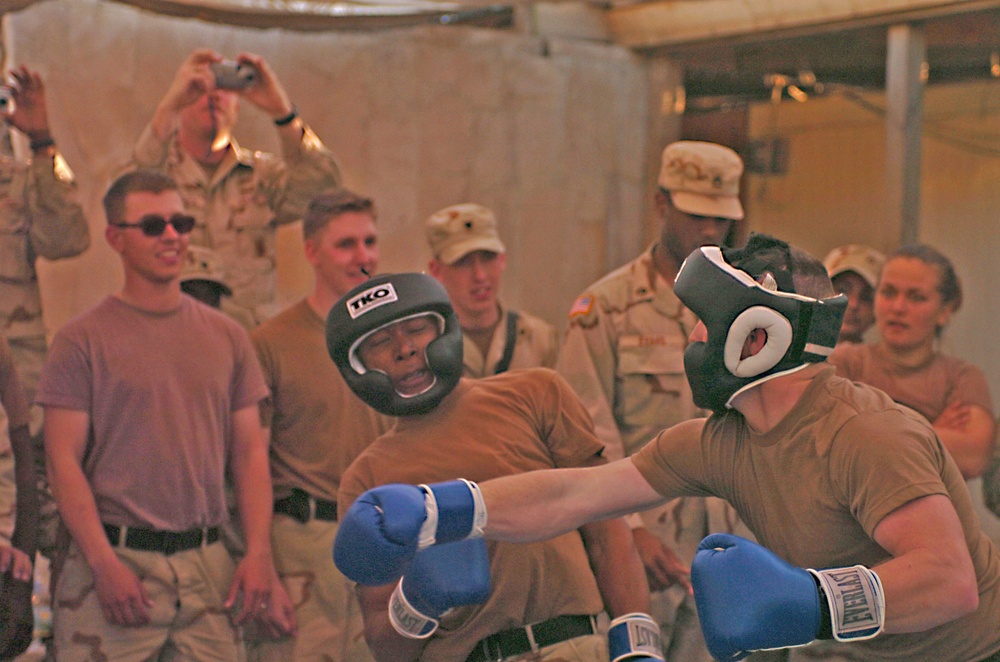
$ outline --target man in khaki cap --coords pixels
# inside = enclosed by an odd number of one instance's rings
[[[722,245],[744,213],[738,194],[743,162],[732,149],[708,142],[678,141],[664,148],[654,204],[662,222],[659,237],[642,255],[588,287],[570,308],[569,323],[556,366],[584,401],[611,460],[636,453],[662,429],[704,414],[695,405],[684,373],[683,352],[697,320],[674,295],[672,283],[683,260],[700,245]],[[630,517],[636,545],[645,564],[652,594],[652,614],[662,628],[665,659],[709,662],[712,658],[704,644],[688,578],[688,566],[701,539],[710,531],[732,532],[738,523],[736,513],[722,499],[682,498],[651,511]]]
[[[473,203],[463,203],[447,207],[431,215],[425,222],[426,237],[433,256],[428,265],[428,271],[445,287],[457,315],[463,336],[464,372],[466,377],[479,378],[514,369],[537,367],[553,367],[558,349],[558,333],[552,325],[527,313],[504,308],[499,301],[500,281],[506,265],[506,250],[498,234],[495,214],[489,208]]]
[[[865,332],[874,325],[874,295],[882,265],[885,259],[883,254],[867,246],[856,244],[849,244],[834,249],[824,258],[824,264],[836,291],[848,296],[848,305],[837,342],[862,343]]]

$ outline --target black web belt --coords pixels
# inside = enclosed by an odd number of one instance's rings
[[[465,662],[496,662],[575,638],[595,634],[597,630],[595,617],[584,615],[562,615],[533,625],[505,630],[481,639]]]
[[[111,545],[141,551],[159,552],[168,555],[192,549],[217,542],[220,537],[220,531],[218,527],[212,527],[193,529],[177,532],[130,527],[120,527],[103,523],[104,530]]]
[[[315,498],[308,495],[305,491],[294,487],[290,496],[275,501],[273,509],[275,513],[283,514],[291,517],[304,524],[312,519],[326,521],[337,521],[337,503],[333,501]]]

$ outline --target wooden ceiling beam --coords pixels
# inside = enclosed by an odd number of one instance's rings
[[[748,0],[656,0],[649,2],[610,7],[605,15],[613,43],[637,49],[651,49],[732,39],[767,40],[781,37],[800,36],[839,29],[848,29],[930,19],[936,17],[988,9],[1000,8],[1000,0],[777,0],[765,3]]]

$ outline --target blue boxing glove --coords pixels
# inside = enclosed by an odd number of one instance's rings
[[[437,629],[440,617],[455,607],[486,602],[491,592],[489,560],[485,541],[480,537],[430,547],[417,553],[390,598],[389,607],[390,621],[396,631],[408,638],[423,639],[431,636]]]
[[[611,621],[608,632],[609,658],[610,662],[653,660],[663,661],[661,634],[659,625],[648,615],[636,612],[621,616]]]
[[[437,543],[445,543],[472,537],[481,537],[486,521],[486,510],[477,484],[463,480],[456,480],[436,484],[415,486],[398,484],[385,485],[367,491],[359,497],[341,519],[333,550],[334,561],[339,570],[350,579],[364,585],[383,585],[397,580],[405,571],[410,561],[418,551]]]
[[[860,566],[816,571],[796,568],[757,543],[730,534],[713,534],[701,541],[691,568],[691,577],[698,612],[708,649],[720,661],[741,660],[755,650],[782,648],[803,645],[819,638],[835,638],[840,641],[855,641],[872,638],[881,632],[884,620],[884,596],[878,576],[870,569]]]

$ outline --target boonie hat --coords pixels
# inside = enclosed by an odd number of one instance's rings
[[[744,218],[744,211],[739,198],[739,181],[744,169],[743,161],[735,151],[719,144],[699,141],[677,141],[666,146],[663,152],[658,184],[670,193],[672,203],[677,209],[693,215],[740,220]]]
[[[834,249],[824,258],[823,263],[831,279],[837,275],[845,272],[852,271],[858,274],[872,287],[876,287],[881,269],[885,259],[883,254],[867,246],[856,244],[849,244]]]
[[[180,278],[181,283],[189,281],[199,280],[213,283],[219,286],[223,293],[227,296],[231,296],[232,291],[225,280],[223,263],[218,255],[211,249],[201,246],[189,245]]]
[[[505,247],[498,235],[495,214],[489,209],[476,203],[463,203],[444,208],[428,217],[425,223],[425,231],[428,244],[434,256],[445,265],[450,265],[473,251],[482,250],[498,253],[505,253]]]

